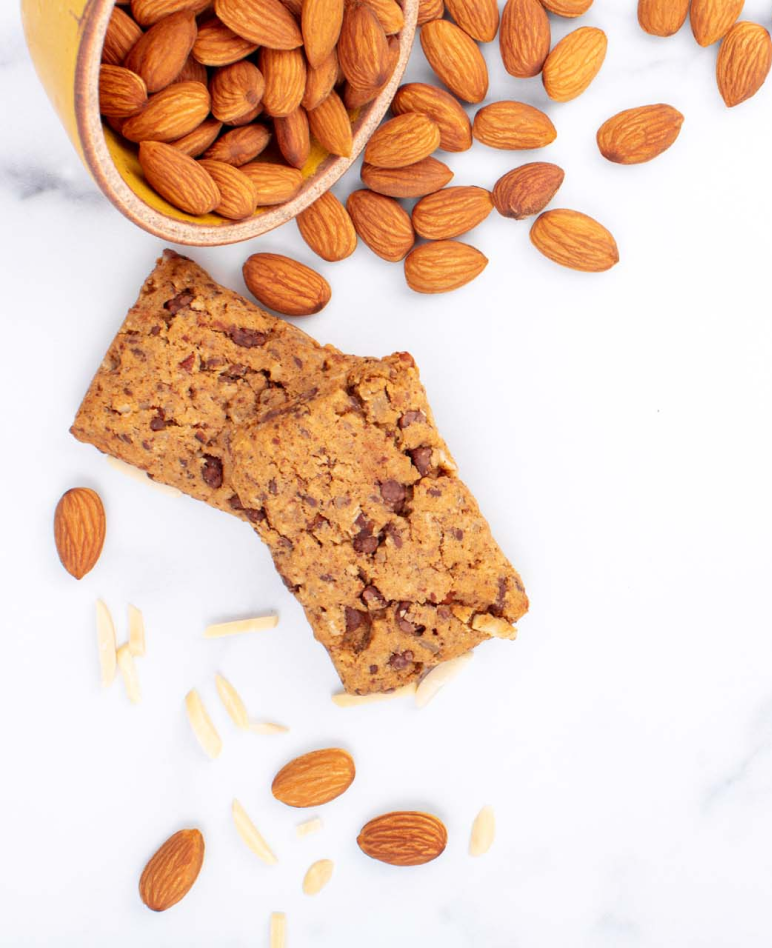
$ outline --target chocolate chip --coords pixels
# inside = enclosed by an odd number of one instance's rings
[[[429,488],[427,492],[430,496],[434,497],[438,497],[442,496],[442,491],[437,488]]]
[[[358,536],[353,539],[352,544],[355,551],[359,553],[371,554],[375,552],[379,546],[379,542],[377,537],[359,534]]]
[[[395,670],[404,670],[413,660],[413,651],[407,650],[401,653],[399,651],[391,654],[388,664]]]
[[[346,606],[344,610],[345,622],[345,630],[342,640],[343,646],[350,649],[357,655],[368,646],[372,635],[371,620],[369,614]]]
[[[203,444],[207,443],[208,440],[206,434],[201,430],[197,430],[195,436],[196,440],[197,440]]]
[[[244,377],[247,372],[247,366],[240,364],[234,364],[228,366],[218,377],[227,381],[236,381]]]
[[[502,611],[506,597],[507,589],[507,581],[506,577],[500,577],[498,580],[498,592],[495,606],[499,613]]]
[[[257,330],[234,326],[230,330],[228,334],[235,345],[246,348],[252,348],[264,345],[267,340],[267,335]]]
[[[153,431],[159,431],[164,429],[168,423],[165,419],[164,412],[159,409],[157,414],[151,419],[149,427]]]
[[[403,545],[403,542],[400,531],[392,524],[387,524],[384,531],[390,536],[396,549],[401,549]]]
[[[416,627],[404,617],[412,604],[410,601],[403,601],[397,604],[395,611],[395,621],[399,629],[407,634],[414,634]]]
[[[426,421],[426,416],[421,410],[412,410],[404,413],[400,418],[398,422],[399,427],[402,429],[409,427],[412,423],[422,423]]]
[[[179,367],[188,372],[192,370],[194,363],[196,354],[192,353],[179,363]]]
[[[421,476],[425,476],[431,468],[431,461],[432,449],[426,446],[422,446],[409,452],[414,465],[418,470]]]
[[[266,519],[266,514],[262,509],[246,508],[243,505],[238,495],[234,494],[229,498],[228,503],[233,510],[244,513],[248,520],[253,523],[260,523]]]
[[[384,501],[391,509],[396,511],[400,509],[404,503],[406,496],[406,491],[404,485],[393,479],[389,479],[380,484],[380,490],[381,496]]]
[[[171,299],[167,300],[164,304],[164,308],[174,317],[183,308],[189,305],[192,301],[194,297],[192,292],[186,290],[181,292]]]
[[[450,618],[452,614],[448,606],[443,605],[437,608],[437,613],[438,617],[446,620]]]
[[[309,506],[313,508],[317,507],[318,503],[316,499],[308,495],[298,494],[299,498],[305,502]]]
[[[384,607],[386,605],[386,601],[376,586],[372,585],[368,585],[363,590],[361,596],[362,599],[369,608],[373,608],[375,609]]]
[[[459,542],[463,540],[464,534],[463,530],[459,528],[453,528],[452,532],[455,539]]]
[[[295,364],[299,369],[303,369],[303,364],[302,360],[298,357],[297,356],[293,356],[293,360]]]
[[[161,326],[159,325],[155,325],[157,326],[152,327],[149,333],[150,336],[153,337],[157,336],[160,332],[161,330]]]
[[[379,665],[371,664],[369,668],[370,674],[375,675],[378,671],[378,666]]]
[[[202,471],[202,476],[205,483],[210,487],[214,489],[221,488],[223,481],[223,465],[221,459],[211,455],[204,455],[204,465]]]

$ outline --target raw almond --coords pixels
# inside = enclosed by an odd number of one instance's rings
[[[530,233],[531,241],[540,252],[555,262],[573,269],[588,272],[600,272],[610,269],[618,262],[619,256],[616,242],[608,230],[592,218],[579,212],[565,209],[544,212],[533,225]]]
[[[482,42],[490,42],[495,38],[499,25],[499,18],[498,3],[494,0],[444,0],[447,11],[459,27],[473,39]]]
[[[430,65],[441,81],[458,97],[469,103],[477,103],[486,97],[488,87],[488,73],[486,63],[476,43],[462,30],[450,21],[442,20],[433,20],[422,26],[420,38],[423,51]]]
[[[244,165],[254,160],[267,146],[272,135],[266,126],[257,123],[229,130],[216,140],[206,151],[204,157],[226,162],[237,167]]]
[[[215,16],[201,24],[192,50],[192,54],[196,61],[207,66],[219,67],[229,65],[239,61],[255,52],[258,47],[234,32]]]
[[[263,49],[260,53],[259,63],[265,80],[265,90],[263,96],[263,105],[267,114],[274,117],[287,116],[296,110],[301,102],[305,90],[306,78],[305,60],[301,50],[281,50]]]
[[[299,19],[301,17],[302,13],[303,0],[282,0],[282,2],[292,15]]]
[[[136,114],[142,110],[147,101],[147,90],[144,82],[141,77],[124,67],[102,64],[100,68],[99,87],[99,106],[101,114],[113,118],[126,118]]]
[[[224,217],[235,220],[242,220],[252,215],[255,211],[257,199],[257,192],[250,178],[239,169],[230,164],[212,159],[204,159],[199,160],[199,165],[204,168],[214,181],[220,191],[221,199],[214,211]]]
[[[230,123],[249,113],[260,104],[267,85],[262,72],[252,63],[245,60],[233,64],[216,70],[210,84],[211,106],[212,113],[219,121]]]
[[[684,23],[688,12],[690,0],[638,0],[638,17],[639,23],[643,30],[650,34],[665,37],[670,36],[678,32]]]
[[[285,315],[297,316],[310,315],[321,311],[331,299],[331,287],[320,274],[299,262],[278,254],[258,253],[249,257],[243,267],[243,274],[246,285],[259,302]]]
[[[709,46],[723,38],[741,14],[745,0],[692,0],[690,10],[690,18],[693,35],[700,46],[705,47]]]
[[[286,116],[274,118],[274,128],[277,145],[283,157],[289,165],[301,169],[306,163],[310,154],[310,134],[308,118],[305,109],[299,105],[293,112]]]
[[[496,183],[492,193],[493,203],[499,213],[503,216],[519,220],[540,213],[550,202],[564,181],[564,171],[556,165],[543,162],[533,162],[516,168],[502,176]]]
[[[377,17],[387,36],[396,34],[400,32],[404,26],[404,14],[400,5],[396,0],[362,0],[366,5],[370,7]]]
[[[347,81],[359,88],[379,87],[389,77],[390,56],[387,36],[377,17],[371,8],[359,0],[351,0],[345,11],[337,49],[340,67]]]
[[[122,134],[132,142],[170,142],[186,136],[207,118],[210,108],[210,97],[206,86],[197,82],[184,82],[174,84],[150,97],[143,111],[128,119],[123,126]]]
[[[574,18],[582,15],[587,12],[592,5],[593,0],[541,0],[545,9],[552,13],[563,17]]]
[[[568,34],[553,48],[543,66],[542,79],[547,94],[555,101],[565,102],[574,99],[587,89],[600,70],[606,55],[607,47],[607,38],[605,33],[598,28],[582,27]]]
[[[549,117],[538,109],[524,103],[513,101],[503,101],[493,103],[480,109],[475,116],[473,124],[473,135],[480,142],[494,148],[512,150],[534,149],[547,146],[555,140],[557,133]]]
[[[472,134],[470,120],[460,103],[449,93],[437,87],[424,83],[415,82],[399,86],[391,105],[392,112],[397,115],[413,112],[425,114],[437,125],[440,133],[439,148],[451,152],[460,152],[468,150],[472,144]]]
[[[499,40],[501,57],[506,70],[510,75],[520,78],[534,77],[540,73],[550,51],[551,31],[548,16],[539,0],[507,0],[502,16]]]
[[[349,213],[336,196],[328,190],[296,217],[296,222],[301,235],[310,248],[323,259],[329,261],[339,261],[350,256],[357,247],[357,235]]]
[[[350,120],[345,107],[337,93],[331,92],[320,105],[308,112],[308,116],[311,132],[320,144],[330,153],[350,158],[353,148],[353,138]]]
[[[311,896],[318,894],[328,883],[332,877],[334,866],[333,860],[323,859],[312,864],[307,871],[303,880],[302,889],[305,894]]]
[[[116,639],[114,623],[110,612],[107,606],[102,600],[97,600],[96,605],[96,622],[98,653],[100,668],[100,679],[103,687],[109,686],[113,681],[115,677],[117,658]]]
[[[306,86],[301,104],[308,111],[317,108],[333,90],[338,76],[338,66],[337,53],[334,49],[327,58],[317,67],[307,66]]]
[[[364,853],[374,859],[396,866],[414,866],[428,863],[442,854],[447,844],[447,832],[443,823],[435,815],[413,811],[398,811],[385,814],[370,821],[363,827],[357,839],[358,844]]]
[[[347,109],[356,109],[374,100],[388,83],[398,63],[400,52],[400,44],[398,36],[392,36],[388,38],[389,48],[389,64],[386,78],[380,85],[363,88],[357,87],[347,82],[343,93],[343,100]]]
[[[129,52],[143,34],[142,30],[133,19],[117,6],[113,8],[106,32],[102,53],[102,62],[111,65],[121,65]]]
[[[186,696],[185,701],[186,713],[193,732],[200,746],[211,759],[215,759],[220,755],[222,748],[222,741],[207,712],[202,700],[196,690],[192,689]]]
[[[660,104],[640,107],[622,111],[605,122],[597,133],[598,146],[604,157],[613,162],[623,164],[636,164],[649,161],[666,151],[676,141],[685,117],[670,105]]]
[[[420,28],[428,22],[434,20],[443,18],[445,10],[444,0],[419,0],[416,26]]]
[[[338,797],[349,788],[355,777],[355,767],[353,759],[346,751],[339,748],[329,748],[308,753],[289,762],[277,774],[272,783],[272,792],[275,798],[290,806],[303,808],[321,805]]]
[[[344,0],[303,0],[301,16],[301,28],[307,60],[312,67],[319,67],[330,55],[335,48],[340,35],[344,11]]]
[[[718,86],[725,103],[729,107],[734,107],[755,95],[766,80],[772,64],[772,44],[769,33],[764,27],[752,22],[744,21],[732,26],[719,48],[716,71]]]
[[[492,806],[484,806],[474,820],[471,833],[469,851],[471,856],[478,857],[487,853],[492,846],[495,836],[495,815]]]
[[[182,138],[169,143],[180,152],[191,157],[197,157],[206,151],[217,138],[222,128],[223,123],[213,118],[206,120],[190,133]]]
[[[208,83],[208,75],[206,67],[202,64],[195,60],[191,53],[188,57],[181,71],[174,82],[195,81],[207,85]]]
[[[203,863],[205,845],[203,836],[198,829],[185,829],[174,834],[163,844],[151,858],[142,873],[139,885],[140,896],[145,905],[157,912],[165,911],[178,902],[190,891],[198,876]]]
[[[62,496],[57,505],[54,516],[54,535],[56,547],[61,563],[70,575],[79,580],[94,568],[102,552],[106,531],[106,517],[101,499],[96,492],[88,488],[78,487],[69,490]]]
[[[381,125],[372,135],[365,149],[364,158],[368,163],[387,168],[403,167],[428,157],[440,145],[440,130],[433,120],[423,113],[410,112],[395,117]]]
[[[237,34],[248,41],[264,48],[281,49],[293,49],[302,45],[302,37],[300,29],[291,12],[278,0],[215,0],[215,14]]]
[[[367,163],[362,164],[361,179],[367,187],[378,193],[397,198],[416,198],[434,192],[447,185],[453,178],[453,173],[447,165],[432,156],[412,165],[395,169],[383,169]]]
[[[158,21],[138,40],[129,53],[125,61],[125,66],[142,77],[150,93],[157,92],[169,85],[176,79],[183,68],[193,47],[197,33],[196,19],[191,11],[180,11]]]
[[[365,189],[360,189],[350,194],[346,205],[357,233],[368,247],[385,261],[396,262],[402,260],[414,245],[415,235],[409,215],[396,200]]]
[[[154,141],[144,141],[140,143],[139,160],[146,178],[150,184],[159,194],[176,207],[193,215],[201,215],[213,211],[221,202],[221,194],[213,179],[198,162],[167,144]]]
[[[189,11],[196,15],[203,12],[206,8],[210,6],[211,0],[131,0],[131,10],[134,20],[143,27],[147,28],[167,16],[180,11]]]
[[[251,162],[241,166],[241,170],[249,176],[257,191],[257,206],[270,206],[285,203],[297,195],[303,183],[302,175],[299,170],[285,165],[266,162]]]
[[[451,291],[468,283],[477,277],[487,266],[488,260],[482,253],[472,246],[453,240],[446,240],[429,243],[416,247],[405,259],[405,277],[410,288],[417,292],[432,294]]]
[[[423,198],[413,207],[412,222],[416,233],[425,238],[432,240],[443,240],[460,236],[477,226],[488,217],[493,208],[493,203],[490,192],[483,188],[474,186],[459,186],[444,189]]]

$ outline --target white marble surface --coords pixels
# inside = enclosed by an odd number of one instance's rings
[[[516,644],[491,643],[427,710],[391,703],[351,713],[331,706],[335,675],[259,545],[242,525],[187,499],[169,499],[114,472],[97,452],[72,440],[67,430],[86,384],[161,246],[107,205],[82,169],[33,76],[12,1],[0,8],[0,68],[3,313],[2,603],[0,944],[10,946],[266,946],[269,912],[288,912],[291,948],[417,945],[472,948],[766,948],[772,941],[772,617],[770,598],[772,518],[770,264],[772,86],[735,111],[724,109],[713,82],[715,50],[698,50],[687,31],[665,42],[638,30],[632,0],[598,0],[585,22],[607,29],[610,55],[593,89],[573,104],[549,107],[560,134],[547,155],[568,171],[558,204],[593,213],[616,234],[623,262],[606,276],[561,271],[530,248],[527,225],[493,218],[468,238],[492,259],[477,283],[449,297],[411,296],[400,271],[361,248],[345,263],[320,267],[334,285],[333,303],[303,325],[320,338],[361,354],[409,348],[420,363],[439,421],[498,538],[525,578],[533,605]],[[302,817],[272,800],[268,787],[276,767],[294,754],[332,741],[353,749],[360,774],[351,792],[325,810],[325,831],[300,843],[293,828]],[[446,819],[451,840],[444,858],[422,869],[400,872],[364,859],[354,841],[359,826],[378,811],[405,806],[427,807]],[[670,101],[687,115],[680,141],[664,158],[640,168],[611,167],[595,151],[594,129],[616,110],[656,101]],[[206,866],[191,897],[161,917],[147,912],[135,893],[139,871],[156,844],[184,824],[201,826],[208,842]],[[107,502],[110,535],[99,567],[78,585],[58,565],[50,531],[58,495],[75,483],[95,486]],[[97,596],[107,599],[123,631],[125,605],[133,601],[147,613],[149,648],[139,667],[145,702],[129,707],[119,684],[104,694],[98,687],[92,611]],[[212,677],[220,669],[241,689],[255,715],[289,723],[291,734],[271,739],[236,735],[217,704]],[[313,262],[292,224],[254,244],[193,253],[222,282],[240,288],[240,266],[249,251],[270,248]],[[226,739],[222,759],[210,765],[193,744],[181,702],[191,685],[199,687]],[[276,607],[283,618],[276,631],[232,642],[203,641],[207,621]],[[458,183],[488,183],[529,157],[478,148],[449,158]],[[242,846],[229,822],[232,795],[238,795],[280,854],[280,865],[266,869]],[[485,802],[495,805],[500,830],[491,854],[474,862],[465,854],[471,819]],[[492,46],[492,96],[546,103],[538,83],[506,78]],[[334,882],[314,901],[299,892],[306,865],[323,855],[337,861]],[[766,0],[747,0],[746,15],[770,25]],[[358,186],[351,172],[338,193]]]

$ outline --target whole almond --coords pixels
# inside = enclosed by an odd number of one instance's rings
[[[140,112],[147,102],[147,90],[144,82],[141,77],[124,67],[102,64],[100,68],[99,83],[99,105],[100,111],[103,115],[115,118],[126,118]]]
[[[215,71],[210,82],[211,110],[214,117],[226,124],[238,120],[261,104],[267,84],[263,74],[254,64],[245,60],[221,68]]]
[[[506,70],[510,75],[520,78],[532,77],[539,74],[550,51],[551,31],[548,16],[539,0],[507,0],[503,11],[499,35],[500,53]]]
[[[203,837],[199,829],[186,829],[173,834],[157,851],[150,859],[142,873],[139,884],[140,897],[146,906],[157,912],[165,911],[181,900],[190,890],[195,882],[202,867],[205,847]]]
[[[338,64],[337,53],[334,49],[327,58],[317,67],[307,66],[306,84],[301,104],[308,111],[317,108],[333,90],[338,76]]]
[[[215,0],[215,14],[239,36],[261,47],[275,49],[294,49],[302,45],[302,37],[300,29],[292,13],[278,0]]]
[[[289,762],[276,775],[272,784],[272,792],[275,798],[290,806],[304,808],[321,805],[338,797],[349,788],[355,777],[355,767],[353,759],[349,753],[339,748],[329,748],[308,753]]]
[[[348,82],[359,88],[379,87],[389,77],[390,55],[387,36],[377,17],[371,8],[359,0],[351,0],[345,11],[337,49],[340,68]]]
[[[709,46],[723,38],[741,14],[745,0],[692,0],[690,10],[690,18],[693,35],[700,46],[705,47]]]
[[[649,161],[666,151],[676,141],[685,117],[670,105],[660,104],[640,107],[622,111],[605,122],[597,133],[598,146],[604,157],[613,162],[623,164],[637,164]]]
[[[395,169],[383,169],[363,162],[361,170],[361,179],[368,188],[378,193],[397,198],[417,198],[436,191],[450,183],[453,178],[453,173],[448,166],[432,156],[412,165]]]
[[[158,21],[134,45],[125,60],[125,66],[142,77],[150,93],[157,92],[169,85],[176,79],[183,68],[193,47],[197,33],[195,16],[189,11],[180,11]]]
[[[524,103],[513,101],[493,102],[476,113],[473,124],[473,135],[480,142],[494,148],[513,150],[533,149],[547,146],[555,140],[557,134],[553,124],[546,114],[535,108]]]
[[[148,182],[158,193],[176,207],[193,215],[201,215],[213,211],[221,202],[220,191],[212,178],[198,162],[167,144],[154,141],[142,141],[139,150],[139,161]]]
[[[398,62],[400,53],[400,46],[399,37],[391,35],[388,39],[389,49],[389,62],[386,79],[381,84],[364,88],[356,87],[347,81],[343,93],[343,100],[347,109],[356,109],[374,100],[381,92],[385,86],[389,82]]]
[[[102,53],[102,63],[112,65],[121,65],[131,49],[142,36],[142,30],[133,19],[117,6],[113,8],[106,32]]]
[[[208,86],[208,75],[206,67],[193,58],[191,53],[188,57],[182,69],[174,81],[176,82],[191,81],[196,81]]]
[[[415,236],[410,217],[396,200],[366,189],[361,189],[350,193],[346,206],[357,234],[370,249],[385,261],[396,262],[402,260],[415,244]]]
[[[414,207],[412,213],[412,222],[417,235],[432,240],[443,240],[457,237],[476,227],[485,220],[493,209],[491,193],[483,188],[475,186],[457,186],[444,189],[422,198]]]
[[[492,194],[493,203],[499,213],[503,216],[519,220],[540,213],[550,202],[562,184],[564,177],[564,171],[556,165],[543,162],[535,162],[523,165],[505,174],[496,182]]]
[[[437,817],[427,813],[408,811],[386,813],[370,821],[362,828],[357,839],[358,844],[364,853],[374,859],[396,866],[415,866],[427,863],[441,855],[447,844],[447,832],[445,826]]]
[[[499,14],[497,0],[445,0],[446,9],[457,25],[473,39],[482,42],[490,42],[495,38],[499,25]]]
[[[232,64],[241,60],[255,52],[258,47],[254,44],[238,35],[215,16],[200,25],[192,51],[193,56],[199,63],[209,66],[219,67]]]
[[[143,111],[128,119],[122,128],[122,134],[131,141],[137,142],[150,141],[167,142],[174,141],[187,135],[191,132],[207,118],[210,108],[210,95],[205,85],[195,82],[185,82],[174,84],[150,97]]]
[[[399,86],[391,105],[392,112],[396,115],[412,112],[421,113],[429,117],[438,127],[440,134],[440,149],[451,152],[460,152],[468,150],[472,144],[471,122],[462,106],[451,94],[437,87],[425,83],[415,82]]]
[[[208,149],[217,138],[222,128],[222,123],[215,119],[211,118],[206,120],[190,133],[182,138],[169,143],[180,152],[191,157],[198,157]]]
[[[555,262],[572,269],[588,272],[600,272],[610,269],[618,262],[619,256],[616,242],[608,230],[592,218],[579,212],[565,209],[545,211],[533,224],[530,234],[531,241],[540,252]]]
[[[548,95],[555,101],[565,102],[574,99],[587,89],[600,70],[606,55],[607,47],[607,36],[601,29],[590,27],[582,27],[568,34],[551,51],[544,64],[542,75],[543,83]]]
[[[730,28],[719,49],[716,70],[718,86],[725,103],[729,107],[734,107],[755,95],[766,80],[772,64],[772,43],[768,31],[761,25],[747,21],[741,21]]]
[[[307,60],[312,67],[319,67],[330,55],[335,48],[340,35],[344,12],[344,0],[303,0],[301,16],[301,28]]]
[[[370,7],[377,17],[387,36],[394,35],[400,32],[404,26],[404,14],[400,5],[396,0],[362,0],[366,5]]]
[[[439,19],[443,17],[445,10],[444,0],[419,0],[416,26],[419,28],[432,20]]]
[[[204,157],[226,162],[237,167],[244,165],[254,160],[267,146],[271,138],[271,134],[268,128],[259,124],[253,124],[242,127],[231,129],[218,138],[206,151]]]
[[[301,235],[310,248],[323,259],[330,262],[339,261],[348,257],[353,253],[357,245],[357,235],[348,211],[332,192],[328,191],[323,194],[296,217],[296,222]]]
[[[690,0],[638,0],[638,20],[642,29],[650,34],[665,37],[670,36],[678,32],[684,23],[688,12]]]
[[[188,11],[196,15],[203,12],[211,4],[211,0],[131,0],[131,10],[134,20],[144,28],[149,27],[163,18],[177,12]]]
[[[488,73],[486,63],[476,43],[462,30],[448,20],[433,20],[422,26],[420,37],[422,49],[430,65],[439,78],[456,96],[469,103],[477,103],[486,97],[488,87]]]
[[[322,310],[331,299],[331,288],[325,279],[315,271],[299,262],[278,254],[258,253],[249,257],[242,268],[246,285],[259,302],[284,315],[295,316],[311,315]],[[294,806],[314,806],[333,798],[343,792],[353,779],[353,760],[343,751],[319,751],[291,762],[274,778],[273,793],[279,800]],[[321,800],[324,793],[336,784],[340,784],[342,758],[334,755],[344,755],[350,762],[351,775],[347,783],[331,795]],[[308,798],[308,803],[290,801]]]
[[[574,18],[582,15],[587,12],[592,5],[593,0],[541,0],[545,9],[552,13],[563,17]]]
[[[411,289],[417,292],[432,294],[447,292],[459,288],[474,279],[484,270],[489,260],[477,249],[464,243],[452,240],[446,240],[423,244],[414,248],[406,258],[404,266],[406,280]]]
[[[372,135],[364,151],[364,160],[377,166],[391,168],[409,165],[428,157],[440,145],[440,129],[434,121],[423,113],[409,112],[395,117],[381,125]]]
[[[348,114],[342,101],[335,92],[331,92],[317,107],[307,113],[312,134],[323,147],[332,154],[349,157],[353,148],[353,139],[351,125]]]
[[[250,178],[231,164],[211,159],[201,159],[199,163],[210,175],[219,189],[221,197],[220,203],[214,208],[215,212],[228,219],[241,220],[251,216],[255,211],[257,200],[257,192]]]
[[[295,111],[301,103],[305,89],[306,79],[306,67],[302,49],[284,50],[261,49],[259,58],[260,68],[265,80],[265,89],[262,102],[267,114],[274,117],[286,116]]]
[[[82,487],[68,490],[58,502],[54,516],[54,534],[56,547],[61,562],[67,572],[79,580],[93,569],[101,554],[104,543],[106,530],[106,519],[103,504],[98,494],[91,489]]]
[[[284,203],[296,196],[302,186],[303,180],[301,172],[297,169],[284,165],[266,162],[251,162],[241,166],[241,170],[248,175],[256,189],[257,197],[257,206],[270,206]]]
[[[289,165],[299,169],[304,167],[310,155],[310,135],[309,124],[306,111],[299,105],[294,111],[287,116],[274,118],[274,127],[276,143],[283,157]]]

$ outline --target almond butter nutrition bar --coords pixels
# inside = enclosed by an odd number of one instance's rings
[[[198,265],[167,250],[144,286],[90,386],[71,431],[77,438],[146,471],[152,478],[249,521],[268,544],[280,574],[302,604],[318,640],[328,649],[346,689],[361,694],[389,690],[415,679],[433,665],[463,653],[491,636],[514,637],[513,624],[528,608],[520,578],[500,551],[437,430],[413,359],[404,353],[381,360],[352,357],[322,346],[294,326],[268,314],[213,281]]]

